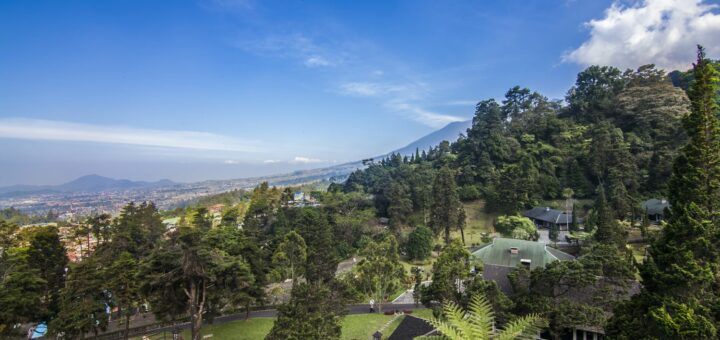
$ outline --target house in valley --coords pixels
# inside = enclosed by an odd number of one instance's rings
[[[494,238],[491,243],[482,246],[471,254],[471,258],[483,263],[483,270],[482,274],[484,279],[496,282],[502,291],[508,294],[512,292],[512,287],[507,276],[510,272],[521,266],[526,266],[530,269],[534,269],[540,267],[545,267],[546,265],[555,261],[570,261],[575,259],[575,257],[540,242],[506,238]]]
[[[665,199],[653,199],[655,198],[644,201],[641,205],[641,209],[647,214],[647,218],[651,221],[658,223],[664,219],[665,215],[665,210],[670,208],[670,203]]]
[[[573,218],[572,213],[546,207],[537,207],[523,212],[522,215],[532,220],[538,228],[552,228],[555,224],[558,228],[558,230],[565,231],[569,230],[571,223],[572,225]],[[581,218],[577,218],[577,223],[581,225],[583,221]]]

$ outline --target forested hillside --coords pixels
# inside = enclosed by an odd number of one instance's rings
[[[199,200],[190,206],[162,212],[151,202],[127,204],[119,216],[89,216],[84,221],[19,227],[32,220],[12,208],[0,215],[0,337],[20,337],[32,326],[44,323],[52,337],[71,339],[109,334],[127,340],[151,314],[157,327],[183,324],[194,340],[202,339],[204,325],[217,317],[241,313],[247,317],[255,307],[276,310],[273,327],[265,332],[267,339],[341,339],[347,306],[371,301],[367,313],[380,311],[400,295],[434,310],[434,322],[446,332],[463,327],[462,307],[499,329],[514,329],[557,339],[575,334],[604,334],[612,338],[661,338],[684,339],[717,338],[720,306],[716,283],[719,272],[717,201],[720,197],[720,134],[717,63],[709,63],[700,48],[693,72],[674,72],[672,78],[651,65],[624,72],[611,67],[592,66],[580,73],[564,101],[553,101],[528,89],[513,87],[500,102],[490,99],[478,102],[472,125],[460,140],[407,156],[395,154],[352,173],[345,183],[333,183],[325,191],[315,187],[273,187],[264,182],[252,191],[233,191]],[[551,200],[574,202],[581,198],[590,214],[575,209],[562,249],[558,245],[558,226],[539,225],[518,213]],[[671,204],[666,221],[652,225],[638,203],[648,197],[668,198]],[[467,221],[481,211],[498,217],[481,238],[484,247],[469,241]],[[627,235],[635,231],[643,253],[637,254]],[[548,229],[549,241],[537,242],[540,229]],[[512,265],[485,262],[491,258],[510,259]]]
[[[551,100],[539,93],[526,88],[516,87],[509,89],[500,103],[491,98],[477,103],[473,124],[464,137],[452,144],[443,143],[426,153],[420,153],[408,158],[395,155],[353,173],[342,188],[346,192],[361,190],[374,195],[379,214],[404,221],[410,218],[412,211],[427,215],[431,180],[440,169],[447,167],[453,171],[462,200],[485,199],[491,212],[514,213],[537,204],[540,200],[562,198],[569,188],[579,198],[595,198],[599,184],[604,186],[616,218],[626,218],[638,213],[633,210],[644,197],[665,196],[674,156],[687,139],[680,118],[690,110],[690,103],[683,89],[674,85],[666,74],[650,64],[635,70],[622,71],[612,67],[592,66],[580,73],[574,86],[569,90],[564,102]]]

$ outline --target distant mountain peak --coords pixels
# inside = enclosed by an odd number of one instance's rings
[[[443,141],[455,142],[461,134],[466,134],[467,129],[472,126],[472,120],[465,121],[462,121],[449,123],[444,127],[418,139],[402,148],[394,151],[391,153],[398,153],[402,155],[407,155],[414,154],[416,150],[424,151],[436,146]]]

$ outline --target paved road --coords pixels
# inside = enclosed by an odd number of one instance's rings
[[[407,290],[391,302],[394,305],[410,304],[414,303],[414,288],[412,288]],[[428,286],[432,281],[428,280],[429,281],[423,281],[421,284],[424,286]]]

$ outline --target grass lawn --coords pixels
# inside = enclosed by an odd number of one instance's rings
[[[390,323],[385,329],[381,331],[383,335],[383,338],[388,338],[394,332],[405,317],[404,315],[397,318]]]
[[[221,324],[204,326],[202,329],[202,335],[208,335],[212,334],[212,339],[222,339],[245,340],[263,339],[268,334],[272,327],[274,322],[274,318],[252,318],[254,319],[243,320]],[[189,329],[182,332],[182,337],[188,340],[191,336]]]
[[[227,340],[250,340],[263,339],[269,332],[273,326],[274,318],[252,318],[254,319],[236,321],[222,324],[203,326],[202,335],[208,335],[212,334],[212,339]],[[343,319],[341,340],[365,340],[370,339],[373,333],[381,328],[387,323],[393,320],[394,316],[388,316],[381,314],[359,314],[355,315],[348,315]],[[400,317],[392,322],[383,332],[387,337],[396,329],[400,322],[402,317]],[[189,330],[182,332],[182,336],[186,339],[190,337]],[[152,338],[155,339],[162,339],[162,336]],[[423,310],[413,312],[418,313]]]
[[[638,263],[643,263],[645,258],[645,252],[648,246],[647,244],[643,243],[636,243],[632,244],[628,244],[631,248],[633,255],[635,259]]]
[[[373,333],[383,327],[387,323],[392,320],[394,316],[388,316],[381,314],[361,314],[357,315],[349,315],[344,318],[342,328],[342,334],[341,339],[352,340],[356,339],[361,340],[366,340],[371,338]],[[391,335],[387,331],[383,331],[384,334]]]
[[[489,214],[485,212],[484,207],[485,203],[481,200],[471,202],[463,203],[466,215],[466,220],[465,237],[466,245],[470,246],[474,244],[482,244],[481,235],[484,233],[491,233],[494,231],[493,224],[493,220],[498,216],[495,214]],[[453,230],[451,233],[451,238],[456,238],[460,239],[461,236],[459,230]]]
[[[422,309],[414,310],[412,314],[413,315],[417,317],[422,318],[428,320],[433,318],[433,313],[432,309],[428,308],[424,308]]]
[[[432,268],[432,265],[437,258],[434,253],[431,257],[423,261],[410,260],[404,259],[400,259],[407,276],[412,274],[411,269],[414,267],[421,267],[426,273],[430,272]]]

